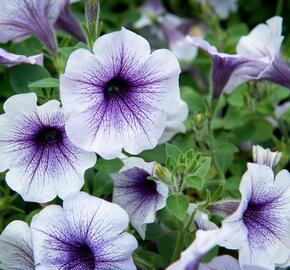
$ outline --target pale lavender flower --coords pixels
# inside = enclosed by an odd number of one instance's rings
[[[272,168],[275,168],[279,162],[282,156],[282,153],[277,151],[273,152],[272,153],[270,149],[265,149],[262,147],[258,145],[254,145],[253,148],[252,153],[253,151],[253,159],[254,163],[258,163],[259,164],[268,166]]]
[[[61,6],[63,0],[12,0],[0,0],[0,42],[4,43],[10,41],[19,42],[33,35],[40,39],[50,51],[55,52],[57,51],[57,45],[55,36],[52,26],[58,18]]]
[[[10,53],[5,50],[1,48],[0,49],[0,65],[3,65],[7,67],[10,67],[21,64],[30,64],[43,65],[43,54],[39,54],[27,57],[27,56]]]
[[[231,249],[239,249],[239,260],[241,268],[246,265],[257,266],[270,270],[274,270],[276,264],[281,264],[285,262],[289,256],[290,246],[290,238],[289,234],[290,226],[290,216],[289,212],[290,202],[290,173],[286,170],[280,171],[274,180],[274,174],[271,168],[264,165],[249,163],[248,168],[241,181],[240,190],[242,196],[239,208],[230,216],[223,221],[222,228],[228,231],[232,231],[231,236],[219,242],[219,244]]]
[[[60,102],[53,100],[37,107],[37,96],[33,93],[12,96],[5,102],[4,107],[5,114],[0,115],[0,171],[9,170],[6,175],[6,180],[8,185],[22,196],[24,200],[43,203],[51,200],[58,194],[62,199],[71,193],[79,191],[84,183],[84,174],[85,170],[94,165],[96,160],[95,154],[86,152],[76,147],[69,141],[64,128],[68,115],[60,106]]]
[[[70,3],[73,3],[78,1],[62,0],[63,3],[60,12],[59,16],[57,20],[54,25],[57,28],[66,32],[74,37],[79,40],[84,42],[87,40],[86,39],[80,25],[78,21],[75,17],[70,10]]]
[[[31,231],[29,227],[25,222],[21,221],[14,221],[9,223],[2,233],[0,237],[0,268],[4,270],[12,270],[16,269],[27,270],[35,270],[35,266],[34,262],[32,242],[32,236]]]
[[[132,225],[138,232],[143,239],[145,238],[146,228],[147,224],[155,222],[156,212],[166,206],[166,200],[168,196],[168,187],[162,182],[157,180],[147,179],[154,176],[154,162],[148,163],[140,158],[131,157],[123,160],[125,164],[119,173],[113,175],[114,184],[113,197],[113,202],[119,204],[122,208],[126,210],[130,218],[130,222]]]
[[[283,38],[281,34],[282,28],[282,18],[277,16],[267,20],[266,24],[260,24],[253,29],[248,36],[245,36],[241,38],[237,46],[237,54],[233,55],[223,53],[219,53],[215,47],[210,45],[207,41],[197,38],[188,37],[188,39],[194,46],[198,47],[208,53],[212,59],[213,64],[212,69],[213,99],[218,99],[222,92],[230,92],[239,85],[250,80],[269,80],[286,87],[290,88],[290,72],[289,68],[282,60],[280,56],[280,49]]]
[[[71,114],[65,128],[71,141],[78,146],[88,151],[94,151],[106,159],[118,157],[123,149],[131,154],[137,154],[144,150],[154,148],[165,130],[167,113],[171,110],[170,104],[179,104],[180,98],[178,80],[180,71],[180,67],[176,58],[168,49],[156,50],[151,55],[149,43],[140,36],[124,28],[120,31],[108,34],[98,38],[94,45],[93,53],[83,49],[77,50],[69,57],[65,72],[61,77],[60,90],[63,105]]]
[[[127,228],[129,219],[127,214],[120,206],[92,196],[84,192],[80,192],[66,198],[63,203],[63,207],[55,205],[49,205],[33,218],[31,225],[33,240],[35,262],[37,266],[37,270],[60,269],[78,270],[83,269],[118,270],[135,270],[136,268],[132,259],[132,253],[137,247],[137,241],[132,235],[123,231]]]

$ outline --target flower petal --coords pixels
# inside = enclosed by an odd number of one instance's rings
[[[1,48],[0,49],[0,65],[5,65],[3,66],[11,67],[20,64],[26,64],[24,63],[32,64],[43,65],[43,54],[34,55],[29,57],[22,55],[18,55],[11,53],[8,52]]]
[[[0,42],[5,43],[9,41],[19,42],[33,35],[39,38],[46,46],[50,50],[54,52],[57,50],[57,45],[51,24],[55,22],[59,14],[62,0],[16,0],[12,1],[8,0],[2,0],[0,8]]]
[[[120,173],[113,175],[114,184],[113,197],[113,202],[119,204],[122,208],[126,210],[130,218],[130,221],[132,225],[138,232],[143,239],[145,238],[146,227],[148,223],[153,223],[155,220],[156,212],[166,206],[166,200],[168,196],[168,189],[166,185],[160,181],[149,180],[148,177],[152,175],[151,165],[140,159],[132,158],[134,159],[128,158],[126,169],[122,169]],[[128,163],[131,163],[136,162],[134,167],[128,168]],[[149,167],[149,170],[143,169],[145,167]],[[143,163],[141,166],[138,164]]]
[[[29,227],[25,222],[21,221],[14,221],[9,223],[2,233],[0,237],[0,260],[1,262],[0,267],[4,269],[11,269],[34,270],[35,268],[34,260],[33,255],[32,238],[31,231]]]
[[[131,255],[133,251],[137,248],[137,242],[135,238],[129,234],[123,232],[128,225],[128,217],[125,211],[117,205],[105,201],[82,192],[70,196],[64,200],[63,208],[53,205],[47,207],[34,217],[32,221],[33,242],[35,250],[35,259],[37,264],[40,265],[40,269],[60,269],[65,268],[74,270],[81,269],[89,269],[97,267],[101,269],[124,270],[135,270]]]

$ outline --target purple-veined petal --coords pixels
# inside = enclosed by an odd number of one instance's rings
[[[69,140],[65,132],[64,126],[68,116],[60,106],[59,102],[55,100],[50,101],[40,106],[37,106],[37,96],[33,93],[12,96],[5,102],[4,107],[5,114],[0,115],[0,124],[1,128],[0,137],[0,171],[9,170],[6,175],[6,180],[8,185],[22,196],[24,200],[44,203],[50,201],[58,194],[62,199],[71,193],[79,191],[84,183],[84,176],[85,170],[93,166],[96,160],[95,154],[86,152],[73,145]]]
[[[114,184],[113,201],[121,206],[128,214],[130,218],[130,222],[132,225],[138,232],[143,239],[145,238],[146,228],[147,224],[155,222],[156,212],[166,206],[166,201],[168,194],[168,187],[160,181],[148,179],[148,177],[152,177],[153,167],[153,163],[148,163],[139,158],[130,158],[124,159],[125,165],[123,169],[117,174],[113,175]]]
[[[6,270],[18,269],[27,270],[35,270],[35,267],[33,255],[32,238],[31,231],[29,227],[25,222],[21,221],[13,221],[6,226],[0,237],[0,265],[1,269]]]
[[[137,247],[137,242],[135,238],[128,233],[124,232],[128,225],[128,216],[122,208],[117,205],[81,192],[70,196],[64,200],[63,207],[52,205],[48,206],[33,218],[31,225],[32,230],[35,261],[38,270],[55,269],[68,269],[72,270],[89,269],[132,270],[137,270],[132,259],[132,253]]]
[[[192,45],[197,47],[205,51],[212,59],[212,76],[213,92],[212,94],[214,99],[218,99],[222,92],[231,92],[235,88],[241,84],[249,80],[258,79],[260,74],[267,68],[267,62],[263,59],[256,60],[237,55],[233,55],[221,53],[219,53],[215,47],[211,45],[206,41],[200,38],[188,37],[187,39]]]
[[[70,10],[70,3],[73,3],[77,1],[72,2],[72,1],[67,0],[62,0],[63,2],[58,19],[57,20],[54,25],[57,28],[66,32],[82,42],[86,42],[86,39],[82,30],[80,24]]]
[[[95,151],[103,157],[109,159],[118,157],[123,149],[132,154],[137,154],[146,149],[151,149],[155,147],[164,131],[166,123],[166,111],[168,111],[168,104],[178,103],[180,99],[178,80],[180,68],[176,58],[169,50],[157,50],[150,54],[150,47],[147,41],[134,33],[123,28],[121,31],[105,35],[97,39],[93,48],[94,54],[82,49],[75,51],[69,58],[65,73],[61,78],[61,96],[64,107],[72,113],[66,125],[66,130],[71,141],[80,147],[88,151]]]
[[[10,53],[1,48],[0,49],[0,65],[3,65],[7,67],[11,67],[20,64],[26,64],[24,63],[32,64],[43,65],[43,54],[39,54],[27,57],[27,56]]]
[[[41,0],[43,1],[35,0],[1,0],[0,7],[0,42],[6,42],[10,41],[19,42],[33,35],[40,39],[44,43],[47,48],[53,52],[57,52],[57,45],[52,25],[56,20],[59,14],[62,0]]]
[[[219,244],[231,249],[239,249],[240,266],[250,265],[255,265],[266,269],[273,270],[276,264],[284,263],[288,257],[289,253],[289,242],[290,216],[289,212],[290,200],[290,176],[288,171],[283,170],[275,177],[271,168],[264,165],[249,163],[247,172],[244,175],[241,182],[240,189],[242,196],[241,202],[237,211],[223,221],[223,229],[236,231],[227,239],[224,240]]]

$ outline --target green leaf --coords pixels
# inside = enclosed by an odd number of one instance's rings
[[[21,65],[15,66],[9,69],[9,79],[12,87],[15,93],[22,93],[31,92],[29,85],[33,82],[40,81],[38,80],[50,77],[50,75],[46,69],[38,65],[34,65],[24,64],[25,65]]]
[[[214,192],[210,199],[211,203],[218,201],[222,196],[224,191],[224,186],[222,185],[220,185]]]
[[[204,113],[207,112],[208,107],[206,99],[193,89],[189,87],[181,87],[181,96],[182,98],[188,105],[190,112],[194,113],[198,113],[200,112]]]
[[[177,245],[178,240],[180,236],[180,232],[176,231],[172,231],[163,235],[159,240],[157,246],[161,257],[165,265],[167,265],[172,261],[174,256],[175,256],[175,249]]]
[[[97,169],[100,171],[105,171],[109,173],[115,173],[119,171],[123,166],[124,165],[122,161],[119,159],[118,158],[111,160],[99,159],[97,163]]]
[[[183,221],[187,213],[187,210],[189,205],[189,201],[187,197],[183,195],[179,194],[171,194],[167,199],[167,206],[169,210],[175,217],[181,221]]]
[[[28,86],[33,89],[34,88],[58,88],[59,86],[59,80],[54,78],[46,78],[30,83]]]
[[[181,154],[182,154],[182,151],[176,146],[172,144],[167,143],[165,144],[166,156],[169,157],[176,157]]]
[[[200,178],[204,180],[206,177],[209,171],[211,164],[212,157],[208,157],[202,156],[204,157],[200,157],[198,164],[198,169],[194,172],[194,176],[200,177]]]
[[[185,185],[188,187],[194,188],[198,190],[201,190],[203,188],[204,180],[201,178],[197,176],[193,175],[194,176],[190,176],[186,177],[185,181]]]

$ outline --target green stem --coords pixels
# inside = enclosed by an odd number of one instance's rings
[[[283,10],[284,2],[284,0],[279,0],[277,1],[276,10],[276,15],[281,15]]]
[[[181,253],[183,249],[184,243],[184,226],[183,222],[179,222],[179,232],[174,254],[172,258],[172,262],[173,262],[179,259]]]

